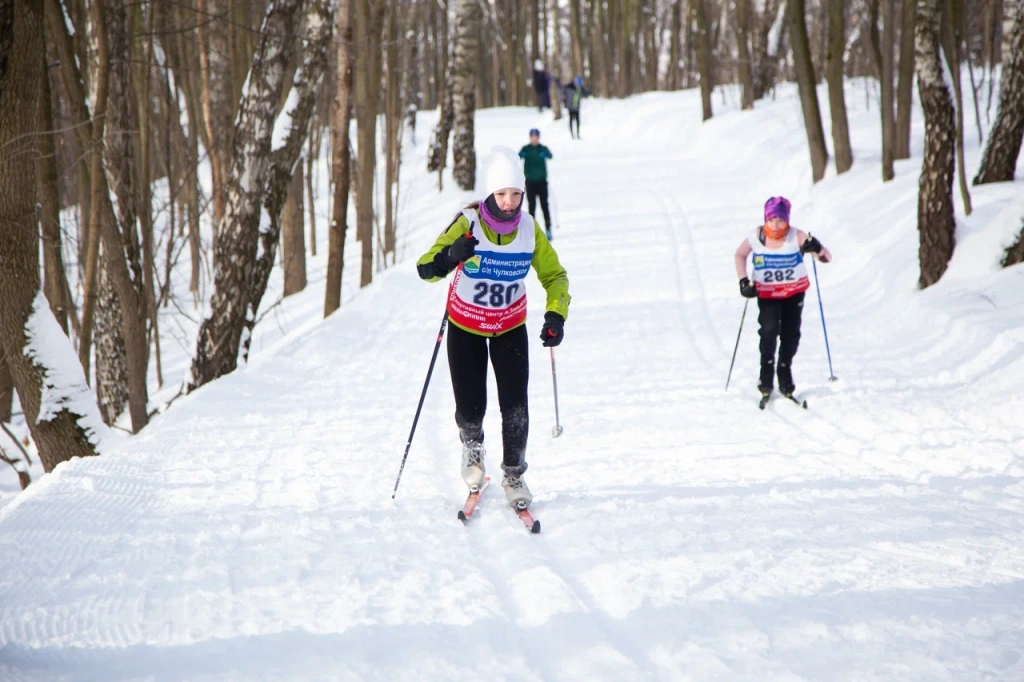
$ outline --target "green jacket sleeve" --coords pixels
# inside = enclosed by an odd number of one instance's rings
[[[532,260],[532,265],[547,294],[547,301],[546,312],[555,312],[567,319],[571,297],[569,293],[569,282],[566,270],[561,264],[557,254],[539,224],[535,222],[535,248]]]
[[[458,219],[446,230],[439,236],[435,243],[417,262],[417,270],[421,278],[429,282],[436,282],[445,279],[452,269],[445,264],[445,256],[442,252],[448,247],[452,245],[458,237],[469,232],[469,223],[464,215],[460,215]]]

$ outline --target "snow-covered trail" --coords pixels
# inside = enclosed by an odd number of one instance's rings
[[[1001,273],[985,284],[990,304],[954,284],[920,295],[905,283],[916,236],[906,225],[879,234],[866,253],[857,233],[864,221],[889,220],[917,176],[904,167],[901,194],[874,193],[877,165],[845,185],[802,191],[806,160],[793,120],[793,98],[756,112],[757,138],[738,114],[697,129],[699,99],[684,93],[587,104],[581,142],[571,142],[560,123],[545,126],[560,225],[554,242],[569,272],[574,300],[557,361],[564,436],[554,441],[549,358],[538,339],[532,349],[530,471],[542,535],[529,536],[492,486],[469,527],[454,519],[464,497],[447,364],[442,350],[397,501],[389,497],[443,308],[445,286],[422,284],[408,262],[389,272],[337,315],[240,371],[178,402],[168,414],[111,456],[66,464],[0,512],[0,677],[5,680],[944,680],[1024,678],[1024,464],[1020,426],[1024,300]],[[722,392],[741,309],[731,256],[767,195],[794,194],[797,223],[820,234],[838,259],[821,272],[838,383],[830,384],[815,295],[809,294],[795,379],[811,410],[778,401],[762,413],[756,407],[756,307],[749,310],[731,390]],[[520,110],[482,113],[478,127],[486,143],[519,140],[538,115]],[[445,207],[410,251],[425,249],[454,207]],[[494,400],[486,426],[496,464],[500,425]],[[542,292],[531,278],[532,338],[539,328]],[[753,158],[779,162],[767,172]]]

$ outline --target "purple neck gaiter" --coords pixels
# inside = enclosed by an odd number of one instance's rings
[[[505,236],[509,235],[518,228],[521,216],[521,205],[516,210],[514,214],[510,216],[503,214],[494,202],[493,195],[490,195],[485,201],[480,203],[479,210],[484,223],[491,229],[498,234]]]

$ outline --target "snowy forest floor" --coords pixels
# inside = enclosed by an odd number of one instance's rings
[[[468,527],[454,518],[465,496],[446,357],[442,351],[396,503],[389,498],[443,309],[446,286],[422,284],[411,264],[471,195],[448,188],[441,194],[423,169],[424,143],[407,151],[399,264],[321,323],[322,261],[312,261],[310,289],[284,302],[249,366],[178,401],[148,428],[101,457],[64,464],[0,510],[0,680],[64,680],[1024,680],[1024,268],[997,270],[998,259],[1024,214],[1020,183],[974,189],[975,214],[958,218],[958,249],[946,278],[926,292],[917,291],[916,194],[923,126],[916,110],[914,159],[896,164],[897,180],[881,184],[877,111],[850,107],[856,165],[812,188],[798,98],[790,85],[753,112],[724,111],[702,126],[696,91],[584,103],[582,141],[570,141],[565,123],[527,109],[482,110],[477,117],[478,154],[501,142],[516,147],[534,125],[555,156],[550,166],[558,225],[554,243],[570,275],[573,304],[558,359],[563,436],[554,440],[549,356],[536,339],[531,351],[529,473],[543,534],[529,536],[493,486]],[[731,254],[759,221],[764,200],[775,193],[794,200],[793,224],[820,237],[836,258],[818,269],[837,382],[831,384],[816,295],[809,291],[794,378],[810,410],[779,400],[758,411],[756,307],[749,310],[730,391],[722,391],[742,309]],[[499,474],[500,425],[493,385],[487,423],[493,476]],[[531,274],[531,339],[539,330],[543,293]],[[975,170],[979,152],[974,134],[968,136],[968,168]],[[437,115],[421,114],[421,141]],[[347,278],[358,271],[350,243]]]

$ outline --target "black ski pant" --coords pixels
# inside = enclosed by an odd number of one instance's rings
[[[544,218],[546,230],[550,231],[552,226],[548,202],[548,184],[546,180],[535,181],[527,180],[526,185],[529,212],[531,216],[536,216],[535,212],[537,199],[539,199]]]
[[[487,368],[489,355],[497,386],[498,400],[502,418],[503,460],[502,469],[509,474],[520,475],[526,470],[525,452],[529,428],[528,399],[529,366],[527,332],[525,324],[495,337],[486,337],[468,332],[454,325],[450,325],[447,343],[448,356],[456,407],[455,417],[462,443],[482,443],[484,439],[483,422],[487,404]]]
[[[801,335],[801,318],[806,293],[802,292],[785,299],[758,298],[760,332],[760,348],[762,376],[767,368],[774,367],[777,341],[779,348],[778,358],[780,365],[790,366],[793,358],[797,352]]]
[[[570,133],[576,137],[580,136],[580,111],[573,111],[569,110],[569,121]],[[573,123],[575,120],[575,134],[573,134]]]

